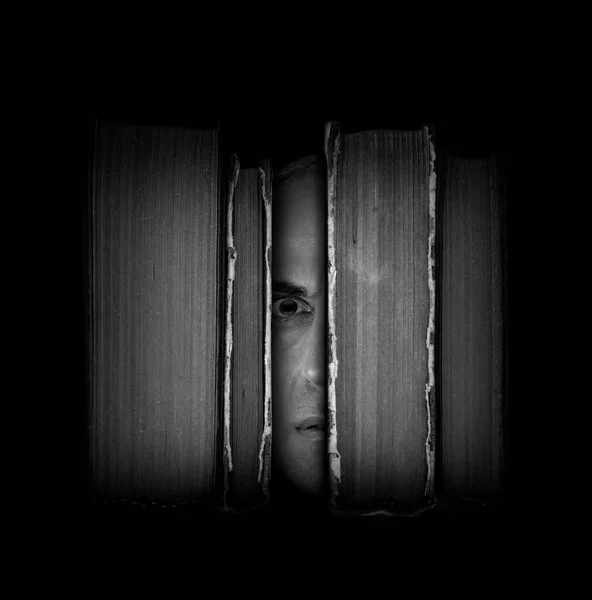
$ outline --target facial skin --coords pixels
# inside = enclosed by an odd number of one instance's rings
[[[272,325],[273,448],[274,471],[271,479],[285,479],[293,489],[309,497],[320,497],[324,491],[326,462],[325,420],[326,404],[325,390],[326,346],[325,315],[326,233],[325,186],[324,169],[297,174],[277,184],[273,196]]]

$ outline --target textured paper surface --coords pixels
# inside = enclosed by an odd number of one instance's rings
[[[220,257],[222,247],[218,181],[218,132],[149,126],[99,124],[96,133],[92,212],[92,389],[89,419],[94,494],[99,498],[143,503],[160,502],[171,505],[212,498],[216,492],[222,380],[220,368],[224,316],[219,313],[224,286]]]
[[[442,448],[442,488],[444,492],[471,499],[494,500],[502,489],[504,456],[503,397],[503,377],[502,264],[500,204],[500,182],[495,158],[473,159],[450,157],[446,162],[444,170],[445,180],[441,195],[442,255],[442,313],[441,317],[442,393],[441,422]]]
[[[328,169],[329,235],[329,415],[330,421],[329,454],[330,462],[339,457],[339,471],[332,469],[333,499],[336,510],[341,513],[361,511],[411,514],[433,504],[435,437],[434,319],[435,315],[435,157],[428,127],[417,131],[372,131],[342,134],[336,124],[329,124],[326,133]]]
[[[229,435],[232,449],[232,470],[227,477],[226,507],[228,511],[243,512],[262,507],[267,501],[271,439],[271,268],[271,235],[269,218],[271,210],[271,168],[267,160],[258,168],[241,168],[235,181],[231,207],[233,216],[234,290],[232,308],[232,367],[230,373],[229,415],[230,419]]]

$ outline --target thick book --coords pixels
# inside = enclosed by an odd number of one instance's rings
[[[97,499],[169,506],[191,503],[214,505],[222,500],[222,379],[223,375],[225,283],[225,209],[219,187],[219,131],[156,126],[123,125],[99,122],[96,127],[90,227],[90,298],[91,330],[90,343],[91,389],[88,421],[93,493]]]
[[[227,233],[228,264],[227,293],[225,410],[225,503],[226,510],[242,512],[263,507],[269,496],[271,448],[271,181],[272,174],[269,161],[262,161],[259,167],[241,168],[239,157],[233,155],[229,178]]]
[[[466,158],[447,156],[440,164],[439,210],[440,232],[439,242],[441,266],[440,299],[441,413],[440,417],[441,463],[441,492],[481,501],[493,500],[499,497],[503,487],[507,444],[507,400],[504,396],[504,271],[503,267],[504,211],[504,179],[497,158]]]
[[[328,279],[329,363],[328,367],[329,461],[335,514],[357,514],[383,511],[389,514],[412,514],[434,505],[435,433],[434,321],[435,317],[435,151],[428,126],[416,131],[377,130],[345,133],[337,122],[326,124],[326,153],[328,169]]]

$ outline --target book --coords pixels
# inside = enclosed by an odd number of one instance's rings
[[[228,203],[228,237],[229,267],[227,302],[227,386],[225,400],[226,427],[225,432],[226,469],[225,508],[239,512],[264,507],[269,496],[271,448],[271,180],[272,173],[269,161],[262,161],[259,167],[241,168],[239,158],[234,155],[230,173]]]
[[[326,153],[328,169],[328,279],[329,363],[328,367],[329,457],[334,514],[384,513],[389,514],[414,514],[433,505],[434,496],[436,424],[434,355],[435,333],[435,151],[428,126],[414,131],[378,130],[343,132],[338,122],[326,124]]]
[[[225,282],[225,206],[220,188],[219,135],[216,129],[201,130],[176,127],[98,122],[95,134],[94,170],[91,213],[90,260],[91,335],[90,340],[91,388],[88,417],[93,495],[99,500],[170,506],[192,504],[215,506],[222,499],[222,425]]]
[[[439,199],[441,282],[440,340],[441,396],[440,431],[441,449],[440,489],[443,493],[481,501],[492,501],[500,496],[504,483],[504,468],[507,444],[507,404],[504,397],[503,241],[503,211],[504,189],[501,171],[494,155],[488,158],[470,158],[442,156]]]

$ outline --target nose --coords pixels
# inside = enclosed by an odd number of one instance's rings
[[[325,304],[323,301],[317,309],[313,323],[306,339],[306,346],[305,359],[303,363],[303,374],[306,380],[317,386],[324,386],[326,375],[326,351]]]

